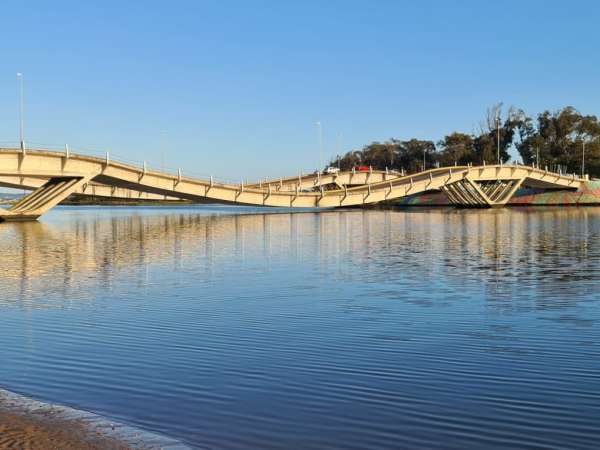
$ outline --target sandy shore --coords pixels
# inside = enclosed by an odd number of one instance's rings
[[[132,448],[110,437],[104,436],[100,432],[94,433],[83,423],[73,420],[65,420],[46,414],[24,416],[24,415],[7,412],[0,409],[0,450],[115,450],[124,450]]]
[[[74,409],[66,406],[44,403],[0,388],[0,450],[149,450],[153,449],[168,450],[189,450],[188,446],[174,439],[115,422],[89,412]]]

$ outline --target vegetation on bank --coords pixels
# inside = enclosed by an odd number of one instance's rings
[[[497,163],[498,141],[499,136],[500,159],[504,162],[510,161],[509,150],[513,145],[525,164],[553,168],[560,167],[564,173],[581,173],[583,156],[585,147],[585,172],[595,177],[600,177],[600,122],[595,115],[584,115],[571,106],[554,112],[544,111],[532,119],[522,109],[510,108],[502,119],[502,103],[488,109],[486,118],[477,133],[452,132],[437,143],[431,140],[411,139],[406,140],[392,139],[383,143],[375,142],[365,146],[362,150],[354,150],[333,159],[330,164],[348,170],[359,165],[370,166],[376,169],[403,170],[410,173],[437,166],[462,165],[472,164],[476,165]]]

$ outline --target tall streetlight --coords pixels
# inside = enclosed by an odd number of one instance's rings
[[[322,125],[320,121],[319,120],[316,124],[318,133],[319,145],[320,156],[319,161],[319,169],[317,170],[321,171],[323,167],[323,140]]]
[[[23,153],[25,149],[24,138],[24,94],[23,77],[22,73],[19,72],[16,74],[19,81],[20,99],[20,148]]]
[[[160,133],[162,140],[161,138],[160,146],[161,166],[161,170],[164,174],[165,170],[165,155],[168,145],[167,131],[165,130],[161,130]]]
[[[587,136],[583,136],[582,141],[582,156],[581,169],[581,173],[582,179],[585,175],[585,152],[586,142]]]
[[[499,166],[501,164],[500,157],[500,118],[499,113],[496,118],[497,130],[497,158]]]
[[[588,133],[583,133],[582,138],[582,154],[581,169],[581,173],[582,179],[585,175],[585,152],[586,144],[590,136]]]
[[[342,144],[342,140],[343,136],[341,132],[339,133],[338,134],[338,170],[340,167],[340,160],[342,153],[342,148],[343,148]]]
[[[585,146],[586,142],[584,138],[582,148],[582,156],[581,173],[583,179],[585,172]]]

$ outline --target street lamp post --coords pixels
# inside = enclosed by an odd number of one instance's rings
[[[23,77],[23,73],[17,73],[17,77],[19,81],[20,101],[19,116],[20,114],[20,147],[22,152],[26,151],[25,150],[24,137],[24,94]]]
[[[161,130],[160,133],[161,137],[160,148],[161,166],[161,170],[164,174],[165,170],[165,157],[168,147],[168,138],[167,131],[165,130]]]
[[[586,143],[585,138],[582,142],[582,158],[581,169],[581,173],[582,179],[585,175],[585,145]]]
[[[340,160],[342,153],[342,149],[343,147],[342,142],[343,136],[341,132],[338,135],[338,169],[340,169]]]
[[[320,155],[319,158],[319,169],[317,170],[321,171],[323,167],[323,140],[322,125],[320,121],[319,120],[316,124],[318,130],[319,148]]]
[[[500,161],[500,118],[499,114],[496,118],[497,130],[497,156],[498,164],[502,163]]]

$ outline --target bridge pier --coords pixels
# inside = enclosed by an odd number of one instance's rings
[[[46,183],[21,199],[9,209],[0,211],[0,220],[7,222],[14,222],[35,221],[41,216],[77,190],[91,179],[92,175],[87,176],[71,177],[58,177],[50,178]]]
[[[524,181],[524,178],[506,179],[499,179],[492,181],[476,181],[466,177],[458,181],[444,185],[441,189],[446,195],[449,201],[455,206],[465,208],[499,208],[504,207]]]

